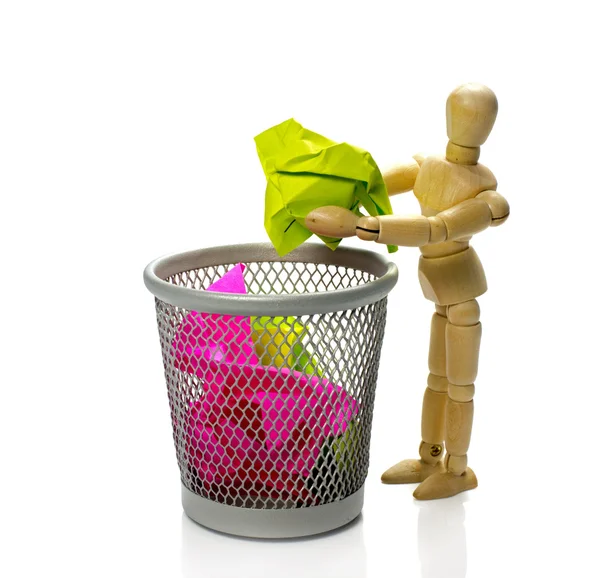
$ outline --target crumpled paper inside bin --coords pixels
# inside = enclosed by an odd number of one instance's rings
[[[300,498],[308,503],[318,500],[307,481],[316,467],[322,448],[347,432],[352,421],[358,415],[359,405],[344,389],[325,380],[317,369],[317,363],[301,346],[307,329],[294,318],[272,317],[253,318],[193,312],[186,315],[173,340],[175,367],[180,371],[196,375],[201,380],[203,392],[200,399],[191,403],[185,422],[186,451],[192,471],[209,495],[222,499],[248,495],[283,500]],[[243,278],[244,264],[238,264],[206,290],[236,293],[247,293]]]

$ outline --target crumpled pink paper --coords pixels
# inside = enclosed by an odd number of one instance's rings
[[[190,373],[196,373],[198,361],[201,358],[240,364],[258,364],[259,360],[254,351],[251,335],[250,319],[246,317],[193,312],[186,315],[173,340],[173,346],[176,352],[177,366],[182,371]],[[238,264],[205,290],[210,291],[232,293],[247,293],[243,277],[244,265]]]
[[[229,496],[239,491],[277,499],[301,498],[309,501],[314,498],[304,484],[315,465],[323,444],[328,437],[344,434],[354,417],[358,414],[359,404],[340,387],[331,384],[318,375],[308,375],[286,368],[261,365],[253,349],[250,320],[246,317],[190,312],[184,319],[173,340],[176,369],[199,376],[203,383],[204,393],[201,399],[191,404],[186,427],[186,449],[192,468],[207,491],[221,493],[227,488]],[[243,278],[244,264],[239,264],[206,290],[236,293],[247,293]]]
[[[215,484],[256,492],[260,496],[282,497],[282,492],[289,497],[301,497],[306,500],[310,495],[303,483],[315,466],[323,444],[328,437],[344,434],[351,420],[358,414],[359,404],[339,386],[335,386],[318,376],[308,376],[288,368],[266,367],[261,365],[229,366],[210,361],[201,360],[198,366],[207,385],[203,397],[192,405],[186,436],[186,443],[191,463],[207,489],[214,489]]]

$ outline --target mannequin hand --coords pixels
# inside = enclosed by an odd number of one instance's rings
[[[312,232],[323,236],[335,238],[342,238],[351,237],[356,235],[356,225],[358,218],[356,214],[349,210],[338,206],[326,206],[314,210],[308,214],[305,220],[305,227]]]

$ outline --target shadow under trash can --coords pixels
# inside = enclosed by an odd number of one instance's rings
[[[249,244],[205,249],[161,258],[149,264],[144,273],[145,285],[156,296],[156,309],[177,457],[181,475],[184,513],[201,525],[240,536],[279,538],[303,536],[328,531],[350,522],[360,513],[368,467],[370,435],[380,353],[385,327],[387,296],[397,281],[397,267],[376,253],[339,247],[335,252],[323,245],[307,244],[280,258],[270,244]]]

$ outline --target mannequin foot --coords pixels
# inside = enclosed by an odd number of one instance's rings
[[[381,477],[381,481],[386,484],[400,484],[419,483],[425,480],[434,473],[441,474],[446,471],[441,460],[434,465],[428,464],[422,460],[418,459],[408,459],[400,462],[385,471]]]
[[[437,472],[426,479],[418,486],[413,495],[416,500],[428,500],[444,498],[453,496],[462,492],[476,488],[478,484],[477,479],[473,471],[469,467],[462,475],[458,476],[452,473],[443,471]]]

